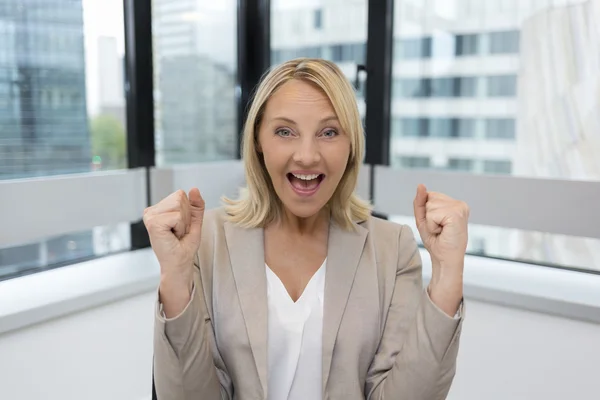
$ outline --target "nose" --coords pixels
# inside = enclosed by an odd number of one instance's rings
[[[298,146],[294,153],[293,160],[296,163],[303,166],[311,166],[317,164],[321,160],[321,156],[319,146],[315,138],[310,136],[306,136],[301,138],[298,142]]]

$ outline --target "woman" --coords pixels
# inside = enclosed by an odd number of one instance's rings
[[[144,219],[161,269],[158,307],[156,319],[154,373],[158,399],[294,399],[445,399],[454,375],[461,321],[462,274],[467,238],[468,206],[442,194],[427,192],[423,184],[418,187],[414,204],[415,216],[421,237],[433,260],[433,277],[427,289],[423,291],[419,251],[410,228],[371,217],[369,205],[354,194],[364,147],[363,133],[352,87],[335,64],[319,59],[296,59],[278,66],[264,77],[255,95],[244,130],[243,156],[248,188],[238,200],[226,200],[225,208],[204,212],[204,203],[198,190],[178,191],[145,211]]]

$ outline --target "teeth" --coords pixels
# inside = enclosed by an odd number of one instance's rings
[[[295,177],[302,180],[311,180],[315,179],[320,175],[318,174],[302,175],[298,174],[291,174]]]

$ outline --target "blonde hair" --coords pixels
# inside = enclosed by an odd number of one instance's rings
[[[332,220],[345,230],[354,230],[354,222],[362,222],[371,215],[371,207],[369,203],[361,199],[354,193],[362,160],[365,145],[362,124],[356,102],[354,89],[337,66],[333,63],[322,59],[298,58],[276,66],[262,78],[253,98],[244,127],[242,142],[242,156],[244,163],[247,188],[242,189],[239,198],[234,200],[223,197],[224,207],[229,220],[247,228],[264,227],[270,223],[280,219],[283,213],[283,205],[275,191],[261,155],[257,150],[258,133],[267,102],[276,90],[289,80],[298,79],[311,83],[322,90],[329,99],[344,131],[348,134],[350,141],[350,153],[346,169],[334,193],[327,204],[330,210]]]

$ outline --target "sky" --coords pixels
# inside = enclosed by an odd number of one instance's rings
[[[103,36],[114,37],[117,41],[117,50],[121,57],[124,53],[124,29],[123,0],[83,0],[84,37],[86,66],[86,86],[87,94],[88,114],[94,114],[98,111],[99,105],[99,90],[98,45],[98,39]]]

